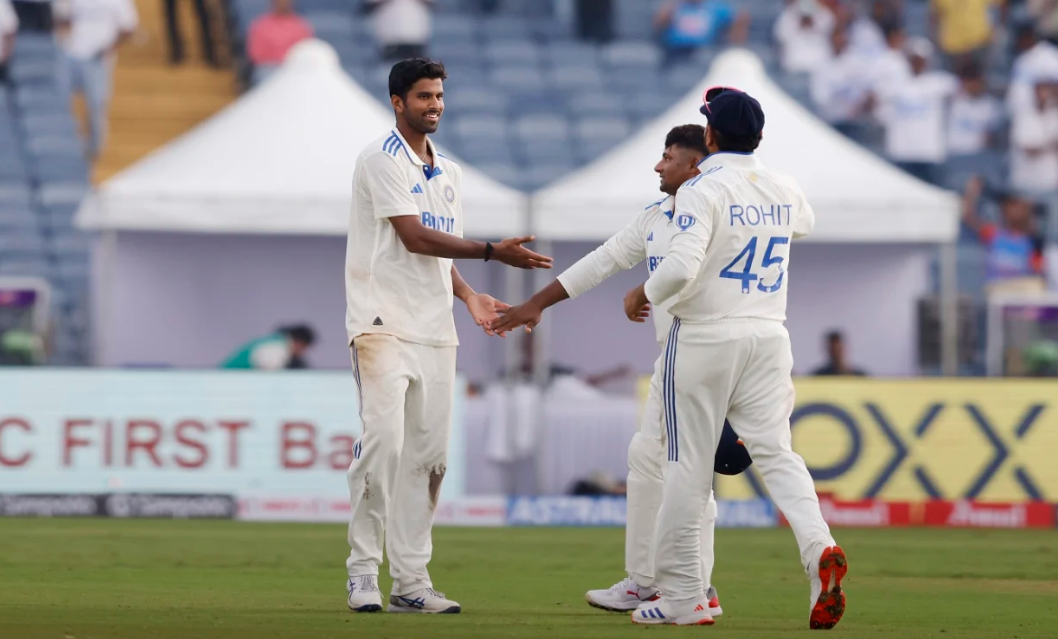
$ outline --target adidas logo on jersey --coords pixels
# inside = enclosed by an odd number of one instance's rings
[[[373,322],[374,327],[375,326],[382,326],[383,324],[382,319],[381,321],[380,317],[376,317]]]
[[[414,188],[411,189],[411,193],[414,194],[420,194],[424,193],[422,186],[420,184],[416,184]]]
[[[647,241],[653,241],[653,232],[650,232],[647,238]]]

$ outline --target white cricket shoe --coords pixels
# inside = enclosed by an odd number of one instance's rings
[[[387,612],[396,613],[457,614],[461,612],[460,603],[447,599],[444,593],[436,591],[432,588],[423,588],[404,595],[391,595]]]
[[[846,555],[840,546],[834,545],[823,549],[819,558],[810,568],[811,600],[810,629],[831,629],[839,622],[845,612],[846,596],[841,587],[841,582],[848,570]]]
[[[710,586],[706,592],[706,598],[708,601],[708,609],[710,616],[715,618],[720,616],[723,614],[718,597],[718,593],[715,587]]]
[[[640,605],[632,614],[632,623],[650,625],[661,625],[665,624],[678,625],[713,625],[715,622],[709,611],[708,601],[704,597],[674,606],[663,598],[652,602],[646,602]]]
[[[348,596],[347,601],[349,609],[355,612],[380,612],[382,608],[382,600],[377,581],[377,577],[373,575],[350,577],[347,582],[347,590]]]
[[[588,604],[594,607],[615,612],[625,612],[634,610],[643,602],[656,600],[659,596],[656,588],[645,588],[638,585],[633,579],[627,577],[606,590],[591,590],[586,593],[585,598]]]

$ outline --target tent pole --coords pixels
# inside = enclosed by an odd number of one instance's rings
[[[958,312],[957,249],[954,242],[946,242],[939,245],[940,255],[940,316],[941,362],[943,375],[951,377],[956,376],[958,371]]]
[[[114,316],[113,307],[115,300],[114,283],[116,268],[118,232],[112,229],[103,230],[98,240],[98,251],[95,256],[93,269],[92,286],[95,290],[90,307],[92,311],[92,341],[88,359],[91,365],[98,367],[104,365],[104,355],[109,347],[108,340],[113,328],[111,324]]]

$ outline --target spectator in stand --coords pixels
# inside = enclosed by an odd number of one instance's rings
[[[882,25],[883,36],[886,46],[884,50],[871,56],[871,69],[869,73],[875,95],[885,89],[903,81],[911,75],[911,70],[906,49],[907,45],[907,38],[902,24],[895,19]]]
[[[869,15],[861,10],[855,12],[855,16],[848,25],[850,44],[852,48],[865,55],[876,55],[886,50],[887,44],[882,25],[893,24],[901,24],[899,9],[889,0],[875,0],[871,3]]]
[[[1048,79],[1058,76],[1058,46],[1046,41],[1041,40],[1034,24],[1030,21],[1022,20],[1015,27],[1015,47],[1018,54],[1014,59],[1007,96],[1007,106],[1011,116],[1015,116],[1020,109],[1033,107],[1035,101],[1035,87],[1039,79]]]
[[[989,292],[1020,290],[1025,291],[1043,291],[1043,272],[1042,241],[1034,228],[1033,203],[1012,193],[998,193],[1001,213],[999,224],[987,223],[979,217],[978,210],[985,185],[981,178],[975,177],[967,182],[963,196],[963,221],[980,239],[988,247],[987,274]]]
[[[953,70],[960,59],[970,58],[984,62],[993,37],[993,24],[997,17],[995,11],[1004,14],[999,18],[1005,21],[1006,4],[1004,0],[930,0],[930,12],[931,28],[936,34],[936,39],[946,57],[946,67]]]
[[[783,69],[789,73],[803,73],[812,71],[831,56],[831,35],[834,30],[836,19],[829,9],[815,0],[787,0],[786,6],[780,15],[774,26],[774,37],[780,48],[780,58]]]
[[[112,91],[112,73],[119,46],[132,36],[138,25],[138,17],[133,0],[57,0],[54,7],[56,30],[61,49],[57,62],[59,84],[67,95],[73,96],[76,91],[83,94],[87,108],[88,124],[87,156],[90,161],[97,159],[105,141],[108,123],[108,106]]]
[[[366,11],[374,16],[376,38],[380,47],[382,58],[387,61],[398,61],[403,59],[425,57],[432,32],[432,20],[431,11],[434,4],[433,0],[365,0]]]
[[[911,75],[902,81],[888,84],[879,89],[877,114],[886,130],[885,148],[889,159],[909,173],[925,181],[939,185],[943,180],[943,164],[947,155],[945,128],[948,102],[958,88],[957,80],[946,72],[929,71],[929,61],[932,55],[932,46],[926,39],[909,40],[908,47]]]
[[[827,363],[811,372],[816,376],[867,376],[864,371],[853,366],[847,362],[846,348],[843,333],[838,330],[831,330],[825,337],[825,346],[827,358]]]
[[[728,43],[739,44],[745,42],[748,34],[749,14],[744,11],[735,11],[725,0],[672,0],[660,8],[655,16],[654,25],[661,38],[661,42],[666,52],[665,63],[687,58],[696,50],[719,43],[726,32]]]
[[[1027,0],[1027,5],[1029,13],[1032,17],[1035,23],[1036,29],[1040,36],[1053,44],[1058,44],[1058,0]]]
[[[1012,188],[1018,196],[1034,201],[1044,206],[1048,217],[1047,230],[1054,234],[1058,229],[1058,77],[1049,79],[1039,78],[1035,86],[1033,106],[1020,106],[1012,117],[1010,159],[1010,182]]]
[[[178,0],[165,0],[165,10],[166,26],[170,63],[174,65],[182,63],[184,58],[184,47],[179,22],[179,13],[177,9]],[[206,0],[192,0],[199,25],[201,44],[204,58],[209,65],[214,67],[218,66],[211,27],[212,22]]]
[[[309,368],[304,356],[315,341],[315,332],[307,324],[279,327],[274,333],[252,340],[238,349],[221,364],[222,369],[248,369],[273,371],[287,369],[297,370]]]
[[[0,84],[6,84],[8,80],[8,61],[13,53],[15,40],[19,25],[19,20],[9,0],[0,0]]]
[[[255,19],[248,29],[247,46],[249,58],[253,64],[263,66],[273,66],[281,64],[289,50],[295,45],[305,39],[313,37],[313,26],[294,11],[293,0],[273,0],[271,12]]]
[[[823,62],[816,64],[810,78],[810,95],[818,114],[837,129],[853,139],[863,140],[863,128],[857,120],[867,112],[871,88],[870,77],[870,64],[864,56],[850,48],[848,34],[843,27],[835,27],[831,34],[831,55]]]
[[[1003,110],[999,100],[988,93],[983,70],[981,63],[975,60],[965,60],[960,65],[959,71],[960,87],[951,102],[948,125],[948,151],[951,156],[965,156],[978,155],[995,146],[996,136],[1003,123]]]
[[[23,32],[43,32],[47,33],[53,31],[52,0],[10,0],[18,17],[20,27]]]

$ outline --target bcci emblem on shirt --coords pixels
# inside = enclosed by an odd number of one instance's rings
[[[448,203],[453,203],[455,200],[455,193],[454,188],[450,185],[445,185],[443,192],[444,197]]]

